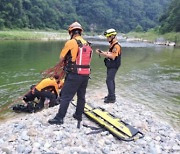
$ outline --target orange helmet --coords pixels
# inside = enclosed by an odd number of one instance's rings
[[[80,29],[79,30],[83,31],[82,26],[77,22],[72,23],[68,28],[68,30],[69,34],[72,30],[76,29]]]

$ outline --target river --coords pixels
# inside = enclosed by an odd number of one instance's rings
[[[151,44],[138,42],[130,42],[120,41],[123,50],[122,59],[122,65],[119,70],[116,77],[116,90],[120,96],[126,99],[126,100],[144,104],[155,112],[159,116],[169,122],[176,127],[180,127],[180,48],[173,47],[159,46]],[[21,102],[21,98],[29,89],[30,85],[39,82],[42,77],[40,73],[44,70],[55,65],[58,61],[59,53],[64,44],[64,41],[1,41],[0,44],[0,112],[1,110],[0,119],[4,119],[7,117],[11,117],[15,115],[9,108],[12,104]],[[95,90],[101,92],[101,90],[106,91],[106,86],[105,82],[106,70],[103,63],[103,57],[99,57],[97,54],[93,54],[91,79],[89,83],[87,93],[93,92]],[[103,50],[107,50],[109,44],[104,40],[89,39],[92,43],[93,49],[98,48]]]

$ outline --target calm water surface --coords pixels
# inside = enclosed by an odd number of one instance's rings
[[[180,125],[180,48],[166,47],[143,43],[139,43],[121,42],[123,50],[122,65],[117,74],[116,81],[116,90],[121,96],[129,101],[131,101],[144,104],[150,108],[160,116],[178,128]],[[22,101],[19,98],[25,94],[29,89],[30,85],[39,82],[41,78],[40,72],[56,64],[58,60],[60,50],[63,46],[65,42],[57,41],[48,42],[36,41],[1,41],[0,44],[0,112],[1,110],[0,118],[3,119],[8,116],[13,116],[14,114],[7,108],[13,103]],[[88,89],[102,89],[106,90],[105,77],[105,68],[103,62],[103,58],[99,58],[97,54],[93,54],[92,69],[91,79],[89,83]],[[109,47],[106,41],[95,40],[91,40],[93,44],[93,48],[100,48],[105,50]]]

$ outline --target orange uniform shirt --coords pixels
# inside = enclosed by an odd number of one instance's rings
[[[47,79],[43,79],[40,83],[37,84],[35,88],[39,91],[40,91],[45,88],[50,87],[55,87],[56,92],[58,93],[58,85],[55,79],[53,78],[45,78]]]
[[[60,58],[65,58],[65,57],[69,51],[71,51],[72,61],[73,63],[76,59],[78,50],[78,45],[76,41],[77,40],[79,40],[83,43],[81,44],[86,44],[87,43],[81,36],[77,36],[76,38],[75,36],[75,39],[68,40],[65,44],[65,45],[60,54]]]

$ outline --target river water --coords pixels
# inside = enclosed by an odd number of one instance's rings
[[[122,65],[119,70],[116,77],[116,90],[121,96],[129,101],[131,101],[144,104],[155,112],[159,116],[166,120],[176,127],[180,127],[180,48],[160,46],[156,46],[152,44],[137,42],[126,42],[120,40],[123,51],[122,60]],[[30,85],[39,82],[42,77],[40,73],[44,70],[55,65],[58,61],[59,53],[64,44],[65,43],[62,41],[2,41],[0,43],[0,119],[4,119],[7,117],[11,117],[15,115],[9,108],[13,103],[21,102],[21,98],[29,89]],[[103,63],[103,58],[94,53],[92,63],[92,70],[91,79],[88,86],[88,93],[94,90],[99,91],[107,91],[105,82],[106,70]],[[89,39],[92,43],[93,49],[98,48],[103,50],[107,50],[109,44],[104,40]]]

